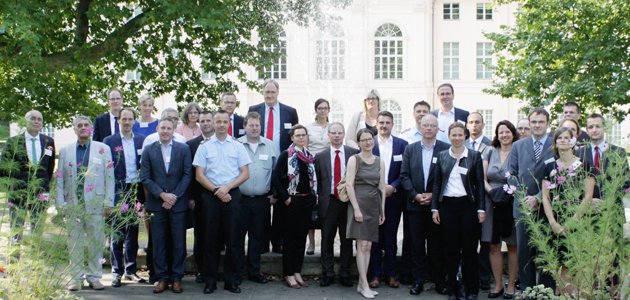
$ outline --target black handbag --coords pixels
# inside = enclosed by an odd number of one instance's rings
[[[513,197],[514,196],[509,194],[503,189],[503,185],[498,187],[494,188],[489,192],[489,196],[494,204],[506,204],[510,203]]]

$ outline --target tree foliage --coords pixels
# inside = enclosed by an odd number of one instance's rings
[[[80,113],[93,116],[104,111],[105,89],[119,86],[129,95],[136,95],[143,90],[156,96],[173,92],[178,103],[193,101],[208,105],[221,91],[236,90],[236,79],[254,88],[255,82],[245,77],[243,66],[248,65],[259,69],[270,64],[279,54],[264,50],[264,45],[278,45],[278,34],[287,23],[293,22],[303,26],[313,21],[326,22],[323,7],[345,7],[352,0],[159,0],[113,1],[71,0],[42,1],[24,0],[20,1],[4,1],[0,8],[0,119],[12,120],[31,109],[43,111],[47,120],[59,125],[67,124],[73,115]],[[141,79],[130,83],[124,80],[126,70],[140,70]],[[204,82],[201,78],[202,71],[216,74],[216,81]],[[135,105],[135,97],[128,96],[125,100],[127,105]],[[196,63],[198,57],[202,64]]]
[[[503,0],[498,3],[518,2],[522,5],[516,15],[516,23],[512,26],[504,26],[501,33],[491,33],[486,36],[495,42],[495,53],[498,59],[495,73],[498,78],[486,92],[500,95],[507,98],[517,98],[526,101],[530,107],[551,106],[557,113],[565,101],[576,101],[586,110],[598,110],[604,113],[612,113],[621,121],[630,111],[625,104],[630,103],[630,85],[628,68],[630,64],[630,23],[627,18],[630,14],[630,0]]]

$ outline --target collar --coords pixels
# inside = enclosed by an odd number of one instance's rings
[[[482,133],[478,138],[473,140],[471,137],[470,142],[471,146],[473,141],[476,142],[476,145],[480,146],[483,140],[484,136]]]
[[[421,148],[424,150],[430,150],[434,149],[437,142],[437,138],[428,148],[424,143],[424,140],[420,141],[421,145]]]
[[[340,152],[340,154],[344,154],[345,156],[345,149],[343,145],[338,149],[334,148],[331,144],[330,148],[331,154],[334,155],[335,153],[335,151],[339,150]]]
[[[604,140],[603,139],[601,143],[596,145],[591,142],[590,144],[593,152],[595,148],[595,146],[599,147],[599,150],[603,152],[604,151],[608,148],[608,145],[606,141]]]
[[[454,106],[450,109],[452,110],[447,111],[443,111],[443,110],[441,107],[439,111],[441,115],[442,113],[449,114],[453,114],[454,116],[455,112],[455,108]]]
[[[233,140],[233,138],[231,136],[227,135],[224,141],[220,141],[216,136],[216,134],[212,136],[209,141],[213,143],[223,143],[227,142],[231,143]]]
[[[376,135],[378,136],[377,140],[378,139],[379,144],[387,144],[392,142],[393,140],[392,136],[391,135],[388,137],[384,139],[383,138],[382,140],[380,135]]]
[[[542,146],[544,146],[547,138],[548,136],[546,133],[544,136],[543,134],[543,138],[542,136],[539,141],[541,142]],[[534,144],[535,146],[536,139],[533,135],[531,137]]]
[[[158,140],[159,144],[162,146],[167,146],[165,145],[172,146],[173,144],[173,138],[168,142],[170,143],[164,144],[160,141],[162,140]]]
[[[88,148],[90,144],[89,140],[87,143],[86,143],[82,145],[81,145],[78,140],[76,143],[76,148],[79,149],[80,147],[83,148]]]
[[[122,140],[129,140],[127,141],[133,140],[135,136],[133,132],[132,131],[131,139],[126,139],[123,133],[122,132],[121,130],[119,133],[121,137]]]
[[[39,140],[39,134],[38,132],[36,136],[29,135],[31,134],[27,132],[29,131],[25,131],[24,134],[25,132],[25,138],[28,142],[29,141],[33,138],[35,138]]]
[[[265,102],[265,108],[267,111],[270,107],[274,107],[273,108],[276,113],[279,109],[279,105],[280,103],[279,101],[274,104],[276,105],[270,106]]]
[[[466,147],[464,147],[464,150],[460,158],[467,157],[468,155],[468,148]],[[452,150],[452,147],[450,147],[449,150],[449,155],[454,158],[456,158]]]

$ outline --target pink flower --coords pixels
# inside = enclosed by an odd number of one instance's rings
[[[135,209],[138,213],[139,212],[142,210],[142,204],[139,202],[138,201],[135,205]]]
[[[12,202],[7,202],[7,206],[9,207],[13,207],[16,205]]]
[[[38,200],[42,202],[45,202],[49,200],[49,195],[46,193],[42,193],[38,194]]]
[[[107,169],[111,169],[112,168],[114,164],[113,161],[109,161],[106,166]]]
[[[87,131],[88,134],[93,134],[94,130],[93,128],[88,128]]]
[[[99,152],[99,154],[102,154],[100,155],[104,154],[104,150],[105,151],[103,147],[100,147]]]
[[[508,179],[512,176],[511,175],[509,171],[506,171],[504,175],[505,178]]]
[[[557,178],[557,184],[564,184],[562,183],[566,182],[566,176],[560,176],[558,177]]]
[[[558,161],[557,164],[557,170],[558,172],[562,171],[563,167],[563,164]]]
[[[86,187],[86,192],[92,192],[94,188],[94,185],[92,184],[88,184]]]
[[[571,204],[571,202],[569,201],[567,201],[563,204],[566,206],[570,206]]]
[[[129,204],[125,203],[123,203],[120,207],[120,209],[119,207],[120,212],[125,213],[129,210]]]
[[[625,189],[625,193],[630,193],[630,187]]]
[[[123,146],[118,146],[114,148],[115,153],[116,152],[120,152],[125,150],[124,149]]]
[[[551,183],[547,181],[545,181],[546,188],[549,190],[554,189],[557,187],[556,184]]]
[[[77,167],[81,167],[82,166],[82,162],[78,162],[77,165]]]
[[[58,171],[57,169],[56,176],[58,178],[62,178],[63,176],[63,170],[59,169]]]
[[[143,218],[144,216],[144,212],[143,211],[139,211],[136,213],[138,217]]]

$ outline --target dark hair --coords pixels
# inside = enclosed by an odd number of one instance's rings
[[[484,123],[485,125],[483,115],[479,112],[476,111],[474,112],[469,113],[469,114],[468,118],[469,117],[474,114],[478,114],[481,118],[481,123]]]
[[[458,122],[453,122],[448,128],[448,135],[450,136],[452,129],[459,128],[464,129],[462,130],[466,131],[465,127],[462,123]]]
[[[546,117],[546,121],[548,122],[550,117],[549,113],[544,109],[539,107],[536,107],[530,112],[528,116],[528,120],[530,119],[532,115],[537,114],[541,114],[545,116]]]
[[[359,142],[361,135],[365,133],[369,133],[372,137],[374,137],[374,133],[369,129],[365,128],[363,128],[359,130],[358,129],[356,139],[357,143]]]
[[[448,87],[450,88],[453,95],[454,95],[454,89],[452,85],[453,84],[448,83],[444,83],[440,85],[439,85],[436,91],[436,92],[439,91],[440,88],[444,87]]]
[[[568,131],[572,138],[576,138],[576,137],[570,129],[565,127],[559,127],[555,132],[553,136],[552,143],[552,149],[556,157],[559,157],[559,153],[556,146],[556,141],[560,135]]]
[[[187,125],[190,120],[189,119],[189,115],[193,108],[197,110],[199,114],[202,112],[200,105],[194,102],[189,102],[185,107],[182,113],[182,119],[183,123]]]
[[[492,142],[492,146],[496,148],[500,148],[500,142],[498,137],[499,135],[499,127],[503,125],[507,127],[511,132],[513,136],[512,144],[513,143],[520,139],[520,135],[515,127],[510,121],[506,120],[501,120],[503,121],[498,122],[495,128],[495,134]]]
[[[392,113],[388,111],[380,111],[377,117],[377,118],[382,116],[391,118],[392,120],[392,124],[394,120],[394,117]]]
[[[292,137],[294,135],[295,131],[300,129],[304,129],[306,134],[308,135],[308,130],[305,126],[300,124],[295,124],[297,125],[293,125],[289,131],[289,135]]]
[[[136,119],[137,115],[136,111],[134,109],[126,107],[124,107],[119,111],[117,116],[118,120],[120,120],[122,112],[126,110],[127,111],[131,111],[133,114],[134,119]]]
[[[581,129],[579,124],[576,120],[568,118],[565,118],[559,122],[559,127],[562,127],[562,123],[563,124],[566,122],[571,122],[576,125],[577,130],[576,132],[576,136],[579,136],[581,133]]]
[[[588,127],[588,119],[592,119],[599,118],[603,121],[602,122],[604,125],[605,127],[605,120],[604,116],[598,113],[591,113],[587,118],[586,124]]]
[[[432,109],[431,108],[430,104],[427,102],[423,100],[416,102],[413,107],[414,111],[416,107],[422,105],[428,107],[428,110]]]
[[[227,114],[229,117],[229,113],[226,111],[222,109],[221,109],[217,110],[217,111],[213,113],[213,117],[216,117],[216,115],[221,114]]]
[[[235,93],[233,92],[225,92],[221,94],[220,100],[223,101],[223,98],[226,96],[232,96],[236,97]]]
[[[243,126],[247,126],[249,120],[252,119],[256,119],[260,121],[260,115],[258,112],[252,111],[246,115],[244,119]]]
[[[329,109],[331,108],[330,104],[326,99],[320,98],[315,101],[314,108],[315,112],[317,112],[317,108],[320,104],[325,103],[326,103]],[[329,121],[328,116],[326,119],[327,123]]]
[[[573,101],[569,101],[564,103],[563,107],[567,107],[571,106],[576,107],[577,111],[578,114],[582,112],[581,111],[580,107],[578,103]]]
[[[159,124],[165,121],[168,121],[172,123],[174,130],[177,126],[177,123],[178,119],[174,117],[167,117],[160,119],[158,122],[158,126],[159,128]]]

